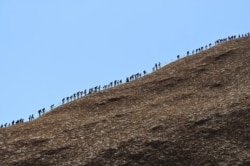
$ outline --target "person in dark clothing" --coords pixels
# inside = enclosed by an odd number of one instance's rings
[[[42,114],[45,114],[45,108],[42,109]]]
[[[62,104],[64,104],[65,100],[65,98],[62,99]]]
[[[42,110],[40,110],[42,109],[38,110],[39,118],[41,115]]]
[[[158,70],[158,66],[156,62],[155,65],[155,70]]]

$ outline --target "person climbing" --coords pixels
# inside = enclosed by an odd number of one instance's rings
[[[65,100],[65,98],[62,99],[62,104],[64,104]]]
[[[40,110],[42,109],[38,110],[39,118],[41,115],[42,110]]]

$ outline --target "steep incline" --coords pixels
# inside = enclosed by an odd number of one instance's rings
[[[181,59],[164,67],[159,70],[140,79],[117,87],[93,94],[57,108],[33,122],[21,124],[5,129],[0,129],[0,165],[103,165],[250,165],[250,62],[250,37],[220,44],[198,54]]]

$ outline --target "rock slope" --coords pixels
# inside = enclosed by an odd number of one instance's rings
[[[137,80],[116,87],[92,94],[56,108],[43,116],[31,122],[17,125],[8,128],[0,129],[0,165],[27,166],[54,165],[158,165],[250,165],[250,36],[217,45],[200,53],[180,59],[160,69]]]

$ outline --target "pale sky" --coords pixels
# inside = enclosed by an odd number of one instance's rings
[[[0,0],[0,73],[1,77],[0,88],[0,125],[6,123],[23,118],[27,121],[30,114],[38,115],[37,111],[45,107],[47,111],[51,104],[59,105],[62,98],[69,96],[78,91],[91,88],[97,85],[104,85],[119,78],[124,81],[126,77],[144,70],[150,73],[156,61],[166,65],[176,59],[176,55],[185,55],[187,51],[191,51],[207,44],[212,43],[219,38],[250,32],[250,0],[212,0],[208,1],[188,0],[176,0],[172,1],[164,0]]]

